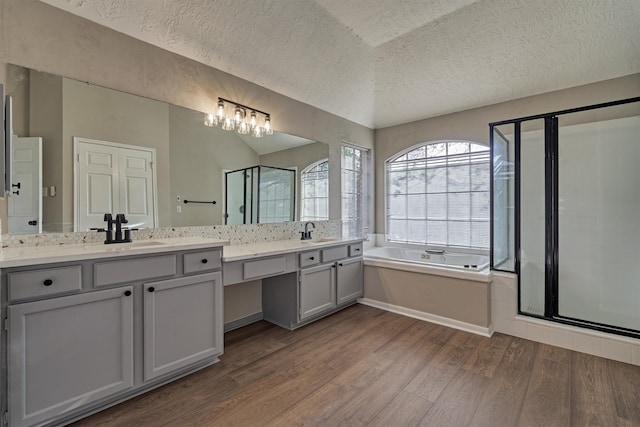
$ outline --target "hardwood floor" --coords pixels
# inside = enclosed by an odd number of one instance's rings
[[[355,306],[295,331],[288,331],[262,321],[226,334],[224,355],[220,363],[78,422],[74,426],[458,426],[604,426],[640,426],[640,367],[600,358],[501,334],[486,338],[409,318],[362,305]]]

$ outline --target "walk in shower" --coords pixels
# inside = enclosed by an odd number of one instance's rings
[[[225,224],[248,224],[281,222],[295,220],[295,170],[261,165],[250,167],[225,173]]]
[[[494,123],[490,125],[492,157],[492,238],[491,265],[494,270],[518,273],[520,314],[636,337],[640,337],[640,97],[614,102]]]

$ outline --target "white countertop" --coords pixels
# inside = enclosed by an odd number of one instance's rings
[[[224,240],[200,237],[181,237],[179,238],[166,238],[135,241],[131,243],[105,244],[100,243],[82,244],[72,244],[3,248],[0,254],[0,268],[72,261],[101,258],[159,253],[170,251],[185,250],[218,247],[228,244],[228,241]]]
[[[228,246],[223,247],[223,262],[235,261],[285,253],[298,252],[319,248],[344,244],[361,242],[364,239],[344,238],[322,238],[303,241],[298,239],[285,240]]]

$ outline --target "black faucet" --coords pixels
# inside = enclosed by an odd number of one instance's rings
[[[128,220],[126,219],[124,214],[121,213],[116,215],[116,224],[115,237],[113,243],[124,243],[132,241],[130,235],[130,230],[126,229],[124,239],[122,232],[122,224],[128,223]]]
[[[101,228],[91,228],[91,230],[96,230],[100,232],[104,231],[106,234],[106,238],[104,242],[106,244],[114,243],[113,242],[113,219],[111,214],[109,213],[105,213],[104,216],[103,220],[107,222],[107,229]]]
[[[301,240],[310,240],[312,239],[311,235],[311,231],[308,230],[308,226],[311,225],[315,230],[315,224],[312,222],[309,221],[305,223],[305,231],[301,232]]]
[[[111,213],[104,213],[104,219],[107,223],[107,228],[90,228],[90,230],[95,230],[99,232],[106,232],[106,237],[105,244],[132,242],[131,235],[131,231],[136,229],[124,229],[124,239],[123,236],[123,231],[122,224],[128,223],[128,220],[126,219],[124,214],[117,214],[115,220],[115,236],[114,238],[114,228],[113,230],[114,220]]]

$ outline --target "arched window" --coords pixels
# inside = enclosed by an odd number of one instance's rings
[[[301,206],[300,221],[319,220],[329,220],[328,202],[329,198],[328,189],[328,159],[324,159],[310,165],[301,172]]]
[[[450,246],[489,249],[490,238],[490,152],[488,146],[468,141],[435,141],[411,148],[390,159],[385,162],[386,230],[388,241],[408,243],[417,243],[438,246]]]

